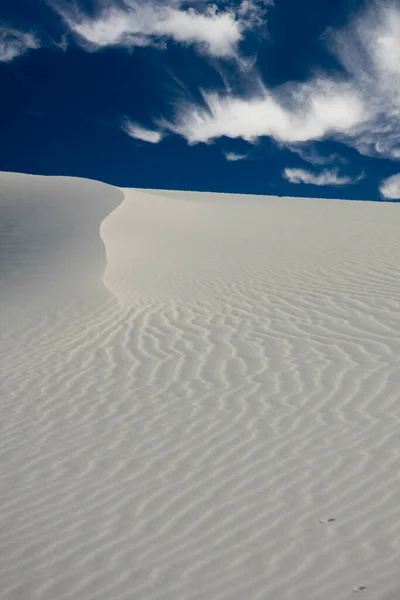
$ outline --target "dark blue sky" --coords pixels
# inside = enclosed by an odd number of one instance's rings
[[[379,200],[396,200],[400,195],[400,113],[400,7],[390,1],[336,0],[240,0],[219,2],[214,10],[206,1],[102,0],[71,2],[35,0],[3,0],[0,10],[2,26],[0,30],[1,123],[0,170],[55,175],[71,175],[97,179],[119,186]]]

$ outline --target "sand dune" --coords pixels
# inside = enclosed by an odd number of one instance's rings
[[[400,368],[400,212],[395,204],[117,189],[93,181],[0,174],[0,188],[1,415],[0,460],[0,599],[9,600],[53,599],[156,600],[344,600],[356,593],[370,600],[394,600],[400,596]]]

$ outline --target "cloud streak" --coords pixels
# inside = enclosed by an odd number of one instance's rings
[[[399,173],[385,179],[382,181],[379,189],[382,196],[387,199],[396,199],[400,200],[400,173]]]
[[[247,158],[247,154],[240,154],[233,152],[225,152],[224,155],[227,161],[232,162],[241,161],[239,160],[244,160]]]
[[[215,57],[228,57],[234,55],[238,44],[242,38],[245,27],[256,18],[255,14],[246,14],[246,19],[240,20],[232,9],[218,10],[215,5],[207,5],[202,11],[191,8],[183,8],[181,0],[173,0],[167,4],[154,0],[122,0],[117,4],[99,0],[97,10],[94,16],[90,16],[76,6],[52,2],[53,9],[61,16],[71,32],[75,35],[80,44],[93,51],[110,46],[129,47],[159,45],[169,40],[186,45],[194,45],[202,52]]]
[[[319,79],[312,82],[296,86],[287,86],[274,94],[264,86],[258,94],[250,98],[238,98],[230,93],[223,95],[215,93],[203,92],[204,106],[200,107],[192,104],[180,105],[175,123],[165,123],[166,127],[187,139],[188,143],[209,142],[219,137],[240,138],[253,143],[262,136],[273,137],[277,142],[290,143],[303,142],[322,139],[328,134],[345,133],[360,124],[368,118],[368,110],[359,95],[347,83],[334,83],[326,79]]]
[[[356,183],[364,177],[364,173],[354,179],[349,176],[340,176],[337,169],[333,169],[331,170],[327,169],[317,174],[307,170],[296,168],[286,168],[283,172],[283,177],[293,184],[304,184],[320,186],[342,186]]]
[[[159,131],[147,129],[132,121],[125,119],[122,124],[121,128],[126,134],[132,138],[143,141],[149,143],[156,144],[160,142],[163,138],[163,134]]]
[[[21,31],[3,26],[0,26],[0,62],[10,62],[19,57],[25,54],[31,50],[39,48],[41,44],[38,38],[31,33]]]
[[[324,155],[316,151],[316,150],[311,143],[306,146],[302,145],[298,145],[288,146],[288,149],[292,152],[298,155],[302,160],[311,164],[315,166],[320,165],[326,165],[334,163],[343,163],[347,161],[344,158],[338,154],[332,153],[328,155]]]

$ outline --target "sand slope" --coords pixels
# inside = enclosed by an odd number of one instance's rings
[[[400,595],[400,369],[400,215],[397,205],[318,200],[134,190],[121,190],[90,181],[0,174],[1,419],[0,456],[0,599],[49,599],[266,600],[343,600],[357,593],[369,600],[394,600]]]

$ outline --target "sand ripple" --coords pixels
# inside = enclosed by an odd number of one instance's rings
[[[1,339],[0,536],[1,544],[0,599],[30,599],[263,600],[344,600],[356,593],[371,600],[395,600],[399,592],[400,528],[400,368],[400,259],[399,218],[395,206],[308,200],[209,197],[128,191],[124,202],[103,222],[101,230],[108,261],[105,282],[111,294],[81,302],[71,294],[62,306],[45,305],[25,311],[23,320],[4,322]]]

